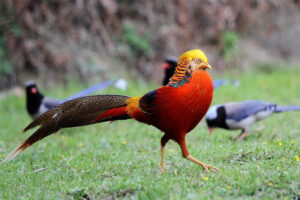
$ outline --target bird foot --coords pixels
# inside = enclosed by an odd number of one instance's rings
[[[208,172],[210,169],[212,172],[216,172],[221,170],[218,168],[205,163],[201,163],[204,165],[200,165],[203,167],[203,171]]]
[[[248,133],[244,132],[236,139],[237,142],[241,142],[244,138],[248,136]]]
[[[194,158],[190,155],[189,154],[186,158],[186,159],[191,160],[191,161],[196,163],[201,166],[202,166],[203,170],[204,171],[208,172],[210,170],[214,172],[216,172],[220,170],[220,169],[217,168],[208,164],[202,162],[197,160],[197,159]]]

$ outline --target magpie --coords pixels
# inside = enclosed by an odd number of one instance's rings
[[[206,122],[209,129],[210,135],[212,134],[213,128],[221,128],[229,130],[241,130],[241,133],[237,140],[240,142],[247,136],[250,129],[253,124],[257,122],[266,118],[274,113],[278,113],[288,111],[293,111],[300,110],[300,106],[296,105],[288,106],[281,106],[274,103],[271,103],[259,100],[245,100],[247,101],[235,102],[230,102],[220,105],[216,105],[211,107],[208,111],[206,115]]]
[[[27,111],[32,118],[34,119],[38,117],[38,116],[52,108],[57,106],[64,102],[88,95],[102,88],[112,85],[122,90],[126,90],[127,86],[127,82],[123,79],[118,79],[120,80],[114,81],[109,80],[93,86],[77,93],[63,100],[61,100],[49,98],[45,96],[41,93],[37,87],[36,83],[32,81],[28,82],[25,87],[26,91],[26,107]]]

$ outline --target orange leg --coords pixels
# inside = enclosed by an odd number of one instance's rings
[[[161,146],[161,173],[165,172],[164,171],[164,146]]]
[[[169,139],[165,134],[161,139],[161,173],[165,172],[164,171],[164,147],[169,140]]]
[[[197,160],[198,159],[193,158],[189,153],[187,149],[186,143],[184,138],[181,142],[179,142],[180,147],[182,152],[183,157],[201,166],[202,166],[203,170],[207,171],[210,170],[214,172],[220,171],[219,170],[219,169],[215,167],[210,165]]]
[[[242,132],[239,137],[238,136],[237,142],[241,142],[244,138],[248,136],[248,133],[244,131],[242,131]]]

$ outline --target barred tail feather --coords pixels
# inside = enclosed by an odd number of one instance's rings
[[[127,114],[126,109],[126,107],[117,107],[119,108],[114,108],[107,111],[99,116],[95,121],[96,122],[112,121],[117,120],[122,120],[132,118]]]
[[[36,131],[25,141],[10,153],[9,154],[2,162],[3,163],[7,162],[11,160],[21,153],[22,152],[27,148],[36,142],[53,133],[57,131],[58,130],[52,129],[50,128],[52,127],[41,127]]]
[[[42,125],[43,122],[47,120],[47,118],[49,118],[52,114],[54,112],[46,112],[44,113],[39,116],[33,121],[23,129],[22,133],[25,133],[26,131],[31,129],[37,126]]]
[[[40,121],[35,120],[32,122],[22,130],[22,133],[24,133],[28,130],[33,128],[39,125],[41,125],[42,122]]]
[[[16,148],[10,153],[9,154],[1,163],[2,164],[11,160],[19,154],[24,150],[24,146],[23,148],[24,143],[20,145]]]
[[[60,105],[49,110],[41,115],[28,125],[23,131],[24,132],[30,129],[40,125],[40,128],[33,133],[26,141],[19,146],[6,157],[2,162],[6,162],[14,158],[28,147],[51,134],[57,132],[59,129],[64,128],[82,126],[90,125],[96,123],[107,121],[125,119],[129,119],[130,117],[126,111],[127,99],[130,97],[119,95],[97,95],[93,96],[89,96],[75,99],[64,103]]]

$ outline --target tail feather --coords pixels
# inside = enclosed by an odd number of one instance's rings
[[[110,85],[114,84],[116,82],[114,81],[109,80],[104,82],[103,82],[99,84],[93,86],[77,93],[71,96],[64,100],[64,102],[67,101],[81,97],[86,96],[96,91],[109,86]]]
[[[16,148],[10,153],[9,154],[1,163],[2,164],[11,160],[14,158],[24,150],[24,146],[23,148],[24,143],[20,145]]]
[[[295,111],[299,111],[298,110],[300,111],[300,106],[298,105],[294,105],[290,106],[277,106],[275,112],[279,113],[277,112]]]
[[[11,160],[22,152],[27,148],[36,142],[53,133],[58,131],[50,127],[41,127],[36,131],[25,141],[10,153],[2,162],[3,163],[7,162]]]
[[[95,121],[96,122],[112,121],[116,120],[120,120],[132,118],[127,114],[126,109],[126,107],[117,107],[119,108],[114,108],[107,111],[99,116]]]
[[[23,129],[22,133],[25,133],[26,131],[35,127],[44,124],[42,123],[48,120],[46,119],[53,115],[53,112],[46,112],[44,113],[43,113],[39,116],[33,121]]]
[[[94,96],[90,96],[79,98],[69,101],[62,104],[49,110],[38,117],[25,128],[23,132],[40,125],[40,128],[33,133],[26,141],[19,146],[6,157],[2,162],[7,162],[15,157],[27,148],[36,142],[56,132],[60,129],[70,127],[83,126],[101,122],[114,120],[129,119],[130,117],[126,112],[127,101],[129,97],[120,95],[98,95]]]

